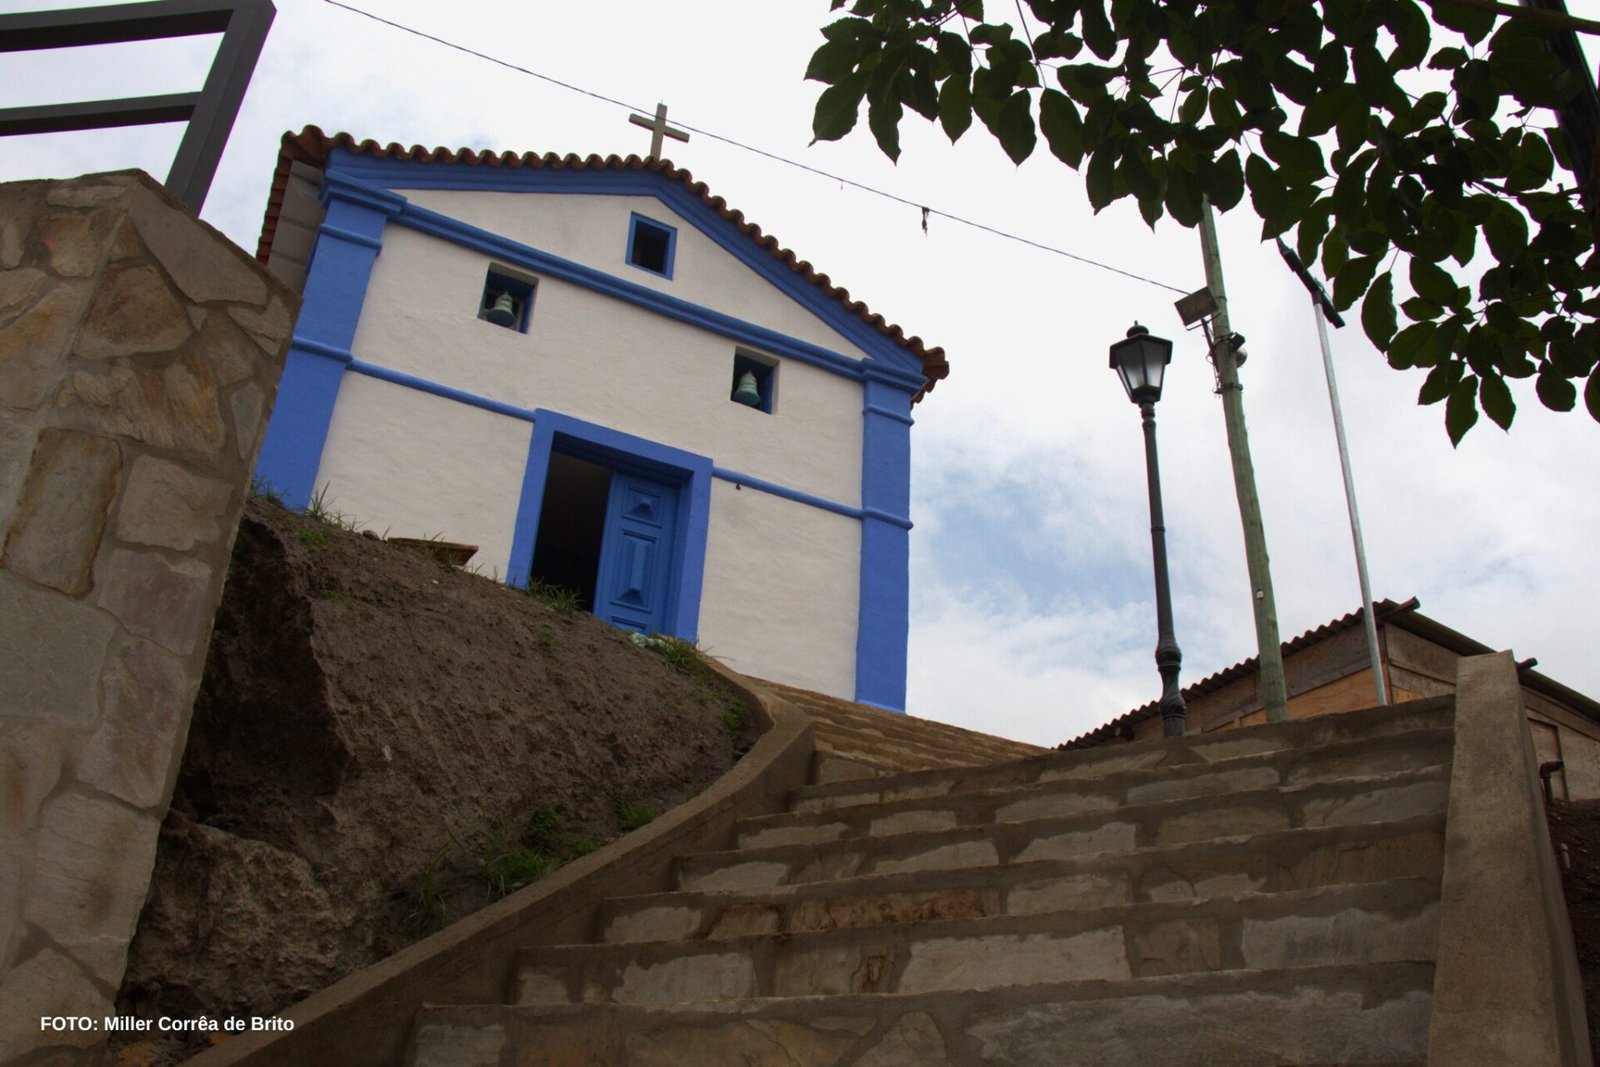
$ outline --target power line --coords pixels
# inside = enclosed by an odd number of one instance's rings
[[[935,216],[1083,264],[1176,293],[1186,294],[1190,291],[1076,253],[991,226],[950,212],[920,204],[902,196],[838,175],[711,131],[675,120],[679,127],[692,133],[879,197],[917,209],[926,217]],[[339,0],[323,0],[328,4],[450,49],[605,103],[632,111],[642,111],[646,109],[567,82],[344,3]]]

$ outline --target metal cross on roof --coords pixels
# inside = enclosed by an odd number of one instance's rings
[[[689,134],[685,131],[669,126],[666,119],[667,106],[659,101],[653,118],[635,113],[630,116],[630,123],[652,130],[652,139],[649,159],[660,159],[664,136],[685,142],[689,141]]]

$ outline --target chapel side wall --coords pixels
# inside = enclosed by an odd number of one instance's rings
[[[532,428],[529,422],[359,374],[345,374],[316,481],[325,507],[363,528],[387,536],[441,539],[480,546],[467,566],[501,579],[509,573],[512,541]]]
[[[767,679],[850,698],[856,689],[857,602],[860,578],[860,523],[854,519],[719,481],[714,484],[698,642],[707,653],[739,671],[754,671]]]
[[[94,1063],[154,863],[157,834],[170,797],[249,478],[281,370],[298,297],[143,174],[127,172],[0,186],[0,649],[0,936],[0,1062]],[[91,1016],[90,1031],[41,1031],[40,1016]]]
[[[543,408],[701,455],[746,474],[852,507],[861,502],[862,388],[859,382],[793,359],[779,360],[776,407],[770,415],[730,401],[735,343],[729,339],[556,278],[539,280],[526,334],[476,319],[490,256],[392,223],[386,227],[351,348],[356,358],[412,377],[525,409]],[[749,275],[748,269],[725,254],[728,281]],[[772,302],[793,303],[764,281]],[[753,306],[743,318],[770,309]]]

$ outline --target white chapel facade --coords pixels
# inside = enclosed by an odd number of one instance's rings
[[[900,710],[904,706],[909,595],[911,407],[948,371],[942,352],[884,322],[668,161],[434,150],[364,142],[311,128],[285,137],[258,253],[277,274],[302,287],[304,301],[256,474],[292,505],[305,506],[319,491],[369,527],[397,536],[436,537],[479,545],[475,565],[516,585],[535,579],[578,590],[595,613],[621,627],[684,637],[743,672]]]

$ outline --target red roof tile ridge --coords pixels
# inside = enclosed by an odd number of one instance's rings
[[[345,131],[330,135],[313,124],[298,131],[285,131],[258,244],[257,258],[266,263],[272,247],[292,164],[298,162],[321,168],[334,150],[342,148],[355,153],[399,160],[464,163],[468,165],[593,170],[622,169],[651,171],[681,184],[757,244],[880,333],[916,354],[922,360],[925,382],[913,401],[931,391],[937,382],[948,375],[948,364],[942,347],[930,347],[919,337],[911,335],[851,296],[849,292],[748,219],[690,173],[667,160],[615,155],[495,152],[489,149],[407,146],[391,141],[386,146],[370,138],[358,141]]]

